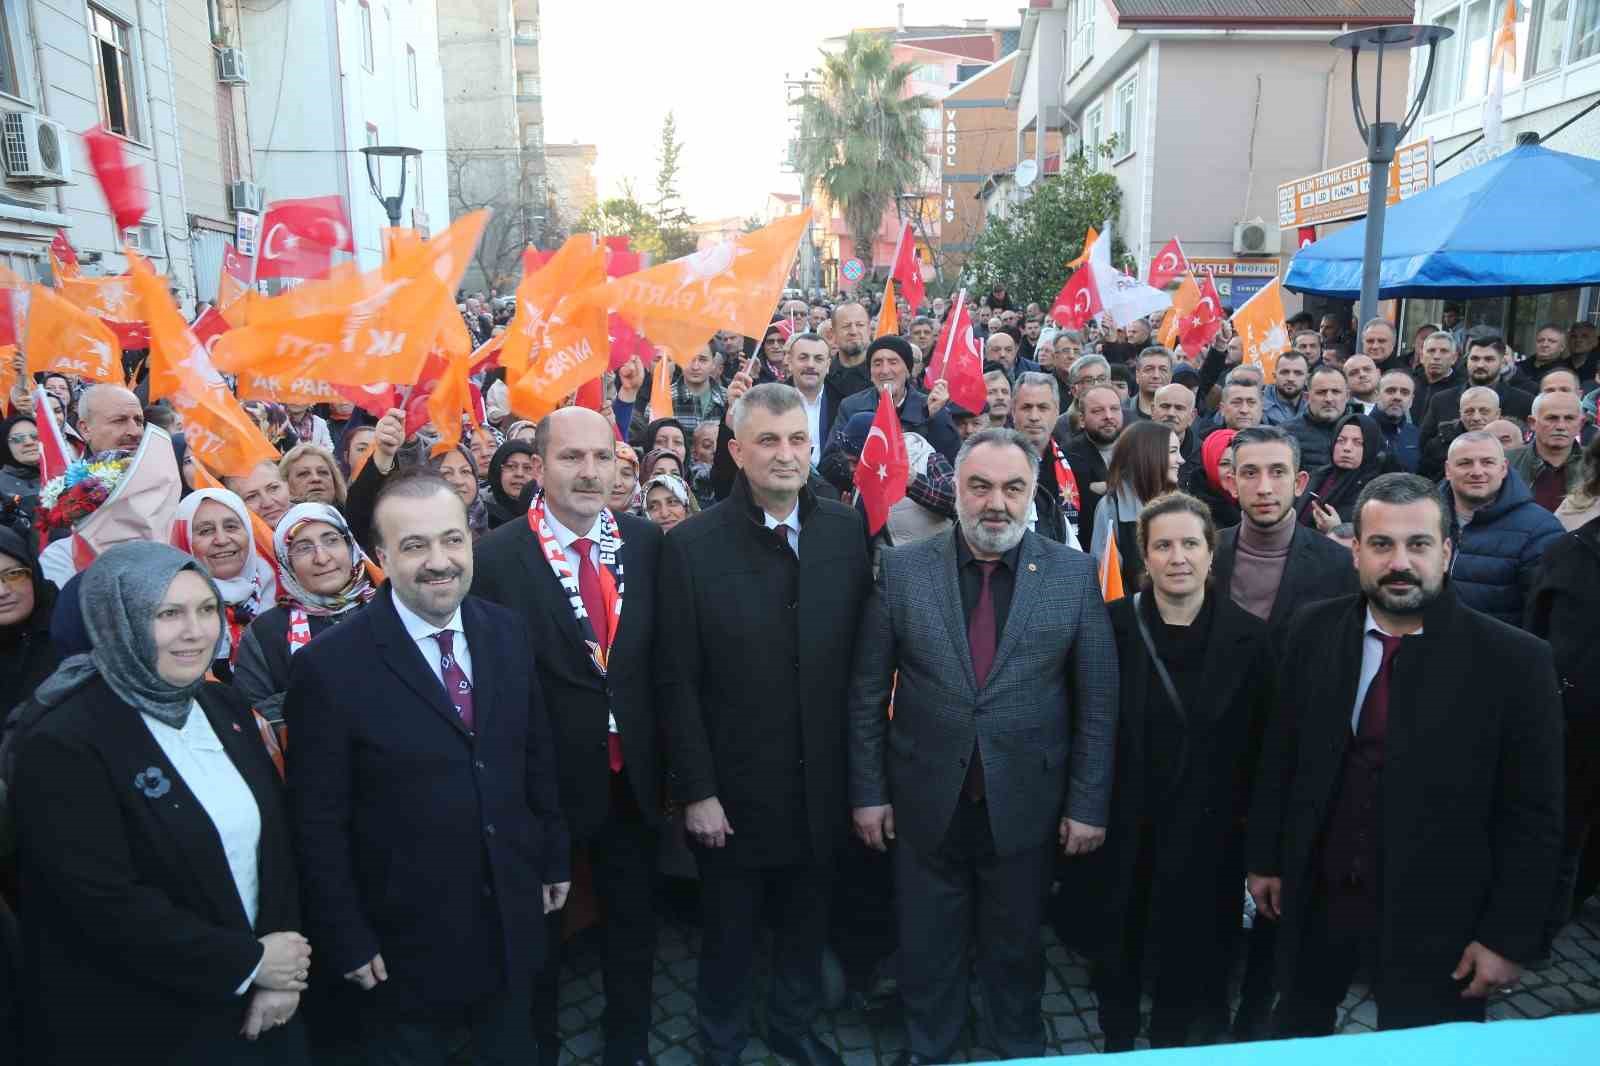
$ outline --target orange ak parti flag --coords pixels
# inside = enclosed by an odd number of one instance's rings
[[[1179,286],[1173,296],[1173,304],[1164,319],[1158,335],[1158,341],[1161,345],[1173,350],[1177,349],[1181,331],[1181,323],[1198,306],[1200,298],[1200,289],[1192,271],[1186,271],[1182,276]]]
[[[185,323],[167,291],[166,283],[137,252],[126,250],[130,272],[145,305],[150,333],[149,394],[152,401],[167,397],[182,417],[186,440],[197,461],[222,476],[243,476],[264,460],[276,460],[278,454],[214,368],[206,350]]]
[[[1235,331],[1240,336],[1243,347],[1243,362],[1260,366],[1267,381],[1274,380],[1277,357],[1291,347],[1279,281],[1274,278],[1233,313],[1231,320]]]
[[[500,350],[500,364],[506,369],[508,382],[514,384],[528,369],[531,361],[545,346],[557,307],[566,295],[603,283],[605,276],[605,249],[588,234],[577,234],[570,237],[543,265],[531,268],[533,256],[523,256],[524,272],[516,291],[514,315],[506,330]]]
[[[444,373],[427,397],[426,405],[429,419],[440,437],[430,453],[435,456],[443,454],[456,447],[461,441],[463,416],[469,419],[475,430],[480,428],[471,394],[468,372],[468,358],[458,353],[451,355]]]
[[[892,277],[885,282],[885,293],[879,313],[874,339],[899,333],[898,311],[895,303],[894,282]]]
[[[602,290],[605,277],[605,250],[588,235],[577,235],[569,239],[547,264],[519,285],[516,310],[501,352],[501,363],[508,372],[508,401],[515,414],[538,420],[561,405],[569,395],[604,374],[610,360],[609,314],[603,305],[582,299],[583,294]]]
[[[1105,556],[1101,563],[1099,576],[1100,588],[1104,602],[1109,603],[1122,599],[1126,595],[1123,582],[1120,554],[1114,528],[1106,541]]]
[[[671,383],[672,365],[667,355],[663,352],[658,355],[652,375],[649,409],[651,421],[674,417],[674,409],[671,393]]]
[[[17,319],[16,329],[28,358],[28,374],[56,372],[101,383],[110,382],[120,384],[124,381],[121,346],[115,334],[100,318],[65,299],[56,291],[44,286],[28,283],[7,269],[0,267],[0,286],[9,290],[10,305]]]
[[[327,279],[306,284],[251,307],[250,324],[224,334],[215,348],[216,369],[238,374],[250,371],[270,377],[285,376],[345,385],[415,382],[426,359],[444,336],[450,350],[470,350],[470,340],[461,341],[465,328],[450,301],[481,235],[489,213],[480,211],[461,217],[439,236],[365,274],[335,269]]]
[[[58,287],[59,294],[70,302],[98,317],[127,322],[140,322],[145,320],[144,312],[131,278],[125,275],[94,277],[81,276],[62,279]]]
[[[1098,238],[1098,234],[1094,227],[1090,226],[1086,231],[1084,242],[1080,254],[1066,264],[1069,270],[1075,270],[1088,262],[1093,245]]]
[[[757,230],[654,267],[608,280],[603,285],[572,295],[575,304],[594,305],[621,315],[634,329],[668,350],[675,361],[684,366],[719,329],[759,338],[770,323],[772,311],[787,280],[809,215],[792,215]]]

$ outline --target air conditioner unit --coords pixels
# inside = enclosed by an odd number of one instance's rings
[[[241,48],[226,47],[217,49],[217,75],[220,82],[227,84],[247,84],[249,80],[245,53]]]
[[[1281,245],[1281,230],[1258,220],[1235,223],[1233,238],[1233,255],[1238,256],[1278,256]]]
[[[236,181],[230,185],[230,202],[234,212],[245,212],[260,213],[263,208],[263,199],[261,187],[256,183],[248,181]]]
[[[12,180],[23,183],[60,185],[72,183],[72,168],[69,156],[66,128],[63,124],[30,112],[5,112],[3,123],[3,153],[6,173]]]

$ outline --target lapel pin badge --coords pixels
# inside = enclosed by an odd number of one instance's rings
[[[1036,572],[1038,568],[1036,564],[1032,563],[1029,563],[1027,569],[1031,572]]]
[[[165,795],[171,790],[171,783],[159,767],[151,766],[136,774],[134,781],[135,788],[143,793],[147,798],[156,799]]]

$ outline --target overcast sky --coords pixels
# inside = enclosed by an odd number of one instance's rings
[[[680,186],[690,211],[701,220],[760,212],[770,191],[798,192],[798,179],[780,170],[788,133],[783,81],[817,64],[819,41],[855,27],[894,25],[897,5],[891,0],[700,0],[672,5],[653,0],[548,0],[541,5],[541,55],[547,143],[592,143],[598,147],[596,174],[601,197],[617,192],[629,178],[641,199],[653,199],[659,129],[667,109],[674,110],[681,143]],[[906,24],[961,24],[967,18],[987,18],[990,26],[1019,24],[1021,0],[907,0]]]

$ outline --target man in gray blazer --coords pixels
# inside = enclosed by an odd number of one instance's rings
[[[1057,841],[1069,856],[1091,852],[1103,841],[1110,797],[1118,687],[1116,647],[1091,557],[1026,530],[1039,462],[1024,436],[1010,429],[989,429],[966,440],[956,462],[958,527],[948,535],[883,552],[876,587],[864,611],[850,696],[850,787],[856,831],[866,845],[881,851],[893,843],[900,952],[899,984],[910,1039],[900,1066],[951,1061],[967,1015],[967,949],[974,923],[978,969],[995,1047],[1008,1059],[1044,1054],[1042,915]]]

